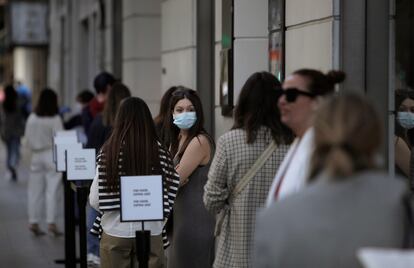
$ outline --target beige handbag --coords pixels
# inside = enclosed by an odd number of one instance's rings
[[[216,216],[216,222],[214,234],[216,237],[220,235],[222,226],[225,218],[229,215],[230,209],[231,204],[232,205],[233,201],[243,190],[264,164],[272,154],[277,148],[276,142],[272,141],[252,166],[238,183],[233,190],[230,195],[228,199],[228,203]]]

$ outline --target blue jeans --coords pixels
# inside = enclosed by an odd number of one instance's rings
[[[15,170],[19,161],[20,157],[20,137],[17,136],[13,136],[5,140],[6,144],[7,152],[7,166],[10,170],[13,169]]]
[[[99,242],[100,244],[99,238],[95,235],[92,234],[88,231],[91,229],[96,218],[99,214],[96,210],[91,207],[90,206],[88,202],[87,211],[87,253],[91,253],[97,256],[99,256]]]

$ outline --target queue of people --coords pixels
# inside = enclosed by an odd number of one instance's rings
[[[120,176],[162,175],[164,220],[145,223],[145,228],[151,232],[151,242],[149,267],[189,268],[266,267],[362,267],[357,258],[357,251],[363,247],[400,247],[404,237],[404,211],[401,201],[408,188],[403,179],[395,179],[380,170],[376,155],[383,141],[381,123],[372,105],[364,98],[355,94],[335,94],[335,85],[345,80],[345,73],[332,70],[325,74],[314,69],[300,69],[288,76],[282,83],[269,72],[258,72],[251,75],[242,87],[234,110],[233,127],[216,141],[204,128],[204,114],[201,99],[195,90],[178,85],[168,89],[161,100],[160,113],[153,119],[146,103],[140,98],[131,96],[130,89],[107,72],[98,74],[94,82],[96,96],[87,91],[77,123],[81,126],[87,138],[86,147],[97,149],[97,171],[92,183],[89,196],[88,226],[96,237],[88,234],[88,264],[105,268],[126,267],[138,267],[136,259],[135,231],[141,228],[140,223],[120,221]],[[46,199],[46,221],[49,233],[55,236],[62,235],[56,224],[57,201],[62,185],[61,178],[52,165],[52,136],[54,131],[63,129],[62,118],[58,115],[57,96],[52,89],[43,89],[34,111],[28,118],[25,132],[32,155],[28,194],[29,229],[37,236],[46,234],[39,226],[43,209],[42,202]],[[396,94],[396,168],[403,177],[411,178],[411,131],[414,127],[414,98],[410,91],[398,90]],[[3,140],[11,145],[7,164],[11,173],[15,172],[18,155],[15,149],[24,131],[6,135],[3,130],[9,119],[18,122],[15,90],[6,88],[7,101],[3,104],[0,115],[0,125]]]

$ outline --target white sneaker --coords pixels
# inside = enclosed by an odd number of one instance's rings
[[[91,253],[88,253],[87,256],[87,263],[88,267],[93,268],[101,267],[100,266],[100,258],[97,256]]]

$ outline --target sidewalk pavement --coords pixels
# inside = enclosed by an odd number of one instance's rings
[[[28,169],[29,156],[26,150],[21,149],[22,157],[18,170],[18,182],[12,182],[9,174],[6,168],[5,157],[5,145],[0,141],[0,267],[15,268],[27,268],[31,267],[44,268],[64,268],[64,265],[55,264],[54,259],[64,259],[64,240],[63,236],[56,238],[48,234],[40,237],[36,237],[28,230],[27,215],[27,182],[29,174]],[[62,209],[59,214],[58,225],[61,230],[63,230],[63,203],[58,206]],[[42,222],[41,226],[43,230],[47,230],[46,224]]]

